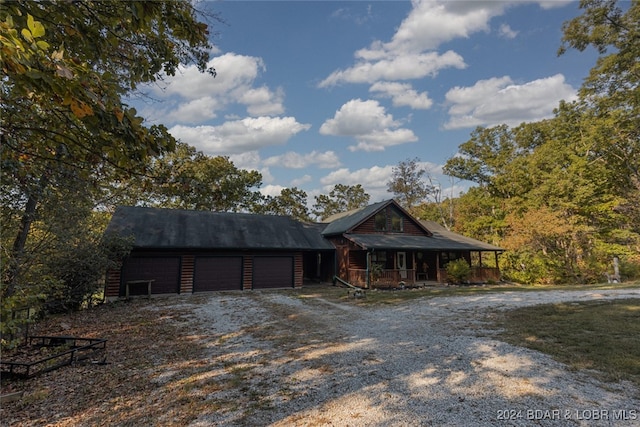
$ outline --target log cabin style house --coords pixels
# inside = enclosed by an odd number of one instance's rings
[[[453,233],[434,222],[416,220],[392,199],[330,217],[323,223],[303,223],[284,216],[118,206],[105,232],[133,238],[133,247],[129,256],[122,261],[121,268],[106,272],[105,295],[108,299],[144,294],[187,294],[211,291],[302,287],[305,281],[330,281],[335,277],[362,288],[407,286],[446,283],[446,263],[464,257],[472,266],[472,282],[498,281],[500,277],[497,260],[501,248]]]

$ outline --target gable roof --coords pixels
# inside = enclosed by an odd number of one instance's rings
[[[154,249],[278,249],[301,250],[334,250],[333,246],[321,236],[316,225],[299,223],[288,216],[263,215],[187,210],[121,206],[117,208],[105,232],[134,237],[134,247]]]
[[[324,236],[337,235],[349,232],[378,212],[386,208],[387,206],[392,205],[405,215],[406,218],[416,223],[416,225],[424,230],[426,234],[430,234],[429,230],[425,228],[423,224],[416,220],[409,214],[394,200],[390,199],[385,201],[380,202],[361,208],[334,215],[325,220],[328,224],[322,233]]]

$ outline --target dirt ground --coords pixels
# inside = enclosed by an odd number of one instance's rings
[[[299,290],[228,292],[206,295],[138,299],[107,304],[85,312],[49,318],[32,332],[36,334],[107,338],[107,364],[78,363],[26,381],[2,382],[2,393],[25,392],[20,400],[3,403],[0,411],[1,426],[75,426],[346,425],[358,426],[417,425],[624,425],[640,425],[640,392],[629,383],[601,383],[588,373],[572,372],[547,356],[495,340],[487,311],[554,301],[640,297],[640,290],[512,293],[414,300],[392,305],[360,305],[357,301],[328,298],[326,292],[335,293],[334,287]]]

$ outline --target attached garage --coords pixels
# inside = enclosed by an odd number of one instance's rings
[[[191,294],[211,291],[277,288],[297,288],[302,286],[305,275],[303,258],[307,253],[309,259],[314,258],[307,275],[313,278],[319,274],[318,253],[333,254],[333,245],[319,234],[324,224],[306,224],[285,216],[138,207],[121,207],[116,209],[105,233],[134,239],[130,255],[122,261],[122,268],[112,269],[107,272],[105,284],[105,298],[113,299],[125,296],[126,282],[154,280],[152,287],[152,294],[167,293]],[[140,295],[147,290],[143,284],[131,285],[129,295]],[[333,256],[326,255],[326,264],[333,267]],[[326,278],[332,277],[333,269],[326,272]]]
[[[294,258],[291,256],[256,256],[253,260],[253,289],[294,287]]]
[[[151,294],[157,294],[178,293],[180,284],[180,257],[170,257],[131,257],[124,263],[121,274],[121,284],[120,295],[125,295],[125,287],[128,282],[133,282],[153,280],[151,288]],[[137,286],[130,286],[130,295],[139,295],[146,294],[147,290],[144,286],[135,285]]]
[[[242,290],[242,278],[243,268],[242,257],[238,256],[213,256],[207,257],[201,256],[195,258],[194,276],[193,285],[193,292],[198,292],[228,290]]]

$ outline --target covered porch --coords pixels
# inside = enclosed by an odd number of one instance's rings
[[[448,262],[462,258],[466,260],[471,266],[471,275],[468,281],[472,283],[479,283],[496,282],[500,280],[500,271],[498,267],[498,252],[476,251],[435,251],[413,250],[379,250],[351,251],[349,258],[349,264],[346,273],[346,278],[352,285],[364,288],[383,288],[418,287],[448,283],[448,277],[446,267]]]

